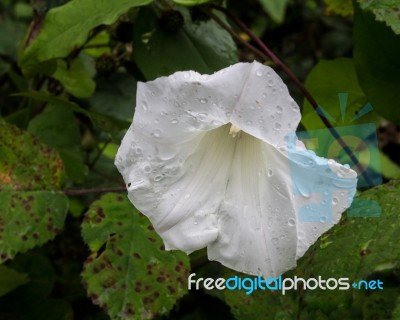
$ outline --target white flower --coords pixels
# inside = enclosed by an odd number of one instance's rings
[[[167,250],[178,249],[188,253],[207,246],[209,259],[218,261],[230,268],[246,273],[268,277],[275,277],[296,266],[296,261],[319,236],[339,221],[341,213],[350,205],[355,192],[357,179],[354,171],[333,161],[324,159],[307,150],[294,134],[300,119],[299,107],[290,96],[287,88],[280,78],[272,69],[257,62],[237,64],[211,75],[201,75],[192,71],[176,73],[168,77],[162,77],[150,82],[138,84],[137,103],[133,122],[121,144],[115,162],[127,185],[129,198],[139,210],[149,218],[158,234],[163,238]]]

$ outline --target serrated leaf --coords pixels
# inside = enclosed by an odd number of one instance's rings
[[[278,0],[280,1],[274,0],[259,0],[259,1],[267,14],[276,22],[278,23],[282,23],[284,19],[286,8],[289,2],[289,0]]]
[[[400,34],[400,4],[398,0],[357,0],[363,10],[367,10],[372,12],[377,20],[383,22],[393,30],[396,34]]]
[[[297,275],[306,279],[319,276],[323,279],[333,278],[338,279],[343,277],[349,278],[349,282],[368,279],[372,274],[382,270],[392,271],[398,268],[400,256],[400,242],[398,238],[398,231],[400,227],[400,222],[398,218],[398,205],[400,198],[400,182],[392,182],[366,191],[361,194],[361,199],[372,204],[372,200],[380,205],[382,211],[380,217],[370,218],[345,218],[319,240],[305,255],[300,261],[296,271]],[[322,309],[327,315],[339,308],[350,308],[354,292],[352,288],[348,290],[335,290],[331,291],[307,290],[302,292],[302,300],[309,309]],[[367,205],[364,211],[372,207]],[[384,291],[386,285],[384,281]]]
[[[59,153],[63,161],[67,175],[72,180],[78,183],[83,182],[88,171],[86,166],[83,161],[83,156],[79,147],[81,139],[77,120],[71,110],[62,105],[56,106],[52,105],[48,105],[43,112],[30,121],[28,128],[28,131],[37,137],[42,142],[56,149]],[[62,128],[62,132],[60,132],[60,128]]]
[[[328,14],[334,13],[337,14],[344,16],[348,16],[353,14],[353,9],[352,0],[324,0],[324,1],[327,6],[326,10]]]
[[[147,218],[139,214],[126,197],[116,194],[108,194],[92,204],[85,217],[82,227],[82,235],[92,253],[87,259],[82,276],[87,291],[93,302],[104,308],[112,319],[150,319],[159,314],[164,314],[170,310],[179,298],[187,292],[186,282],[189,265],[188,257],[184,253],[164,251],[162,240],[154,231]]]
[[[166,33],[160,29],[155,16],[153,12],[149,10],[141,10],[138,17],[134,31],[134,45],[135,49],[134,54],[137,65],[148,80],[154,79],[160,76],[168,75],[176,71],[189,70],[193,70],[203,74],[210,74],[218,70],[233,64],[237,62],[236,49],[235,45],[230,35],[213,21],[195,23],[190,20],[187,10],[183,7],[182,12],[185,18],[185,23],[184,28],[173,34]]]
[[[0,263],[12,258],[19,252],[24,252],[53,238],[63,226],[68,206],[68,199],[63,193],[58,191],[62,185],[63,167],[60,157],[50,148],[39,143],[37,139],[15,127],[0,120],[0,205],[2,209],[0,213]]]
[[[153,0],[121,0],[109,1],[87,0],[75,0],[69,2],[62,6],[51,9],[46,15],[38,35],[33,41],[25,50],[20,60],[20,64],[23,69],[28,69],[32,66],[51,59],[66,57],[72,51],[85,43],[91,30],[100,25],[109,25],[115,22],[120,16],[131,8],[148,4]]]
[[[354,52],[354,60],[358,78],[361,87],[377,112],[384,117],[393,122],[400,123],[400,114],[397,110],[398,103],[400,96],[400,64],[398,57],[400,56],[400,36],[395,34],[382,22],[376,21],[372,13],[360,9],[358,5],[355,5],[354,26],[354,39],[355,43]]]
[[[96,85],[89,72],[80,58],[74,59],[68,66],[65,61],[61,60],[58,61],[57,68],[53,76],[55,79],[59,80],[64,87],[67,92],[76,97],[81,98],[86,98],[90,97],[93,93]]]
[[[0,266],[0,297],[17,288],[17,287],[26,283],[29,281],[27,275],[19,273],[16,271],[5,266]]]

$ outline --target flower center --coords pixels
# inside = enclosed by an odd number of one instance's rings
[[[234,139],[241,130],[240,128],[232,124],[229,131],[229,135],[232,135],[232,139],[233,137]]]

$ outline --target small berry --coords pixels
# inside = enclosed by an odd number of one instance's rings
[[[98,74],[103,76],[108,77],[114,73],[115,73],[118,67],[118,63],[116,59],[108,54],[104,54],[97,59],[95,65]]]
[[[179,11],[173,10],[167,10],[169,11],[164,11],[159,19],[159,23],[161,30],[162,30],[167,33],[175,33],[179,31],[183,26],[184,24],[184,20],[183,16]]]

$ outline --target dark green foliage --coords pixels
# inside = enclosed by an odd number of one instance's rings
[[[400,319],[399,226],[398,206],[400,198],[400,185],[395,180],[358,193],[359,199],[374,201],[382,208],[381,217],[361,218],[354,216],[371,208],[361,206],[345,214],[341,222],[319,239],[298,263],[297,267],[282,277],[347,277],[352,281],[382,279],[385,290],[292,290],[283,295],[278,291],[255,291],[248,296],[243,290],[187,290],[187,274],[196,273],[198,277],[248,277],[207,260],[205,250],[194,252],[190,257],[180,252],[164,250],[163,244],[146,217],[136,210],[125,195],[125,185],[113,163],[122,137],[131,124],[135,106],[137,83],[185,69],[210,74],[239,61],[261,60],[258,52],[247,45],[256,45],[234,22],[213,8],[225,4],[228,11],[238,17],[277,54],[300,79],[312,95],[336,121],[336,126],[374,122],[379,128],[380,144],[372,154],[381,157],[382,168],[372,168],[382,172],[386,180],[400,178],[399,155],[400,19],[398,1],[336,0],[313,1],[275,0],[240,1],[178,0],[123,0],[111,1],[89,0],[16,1],[0,0],[0,319],[47,320],[166,319],[236,319],[240,320],[289,319]],[[301,130],[322,129],[324,125],[309,103],[303,101]],[[274,62],[266,61],[281,74],[298,103],[305,97]],[[338,93],[348,92],[347,113],[343,119],[340,112]],[[353,123],[353,118],[367,102],[372,103],[374,111]]]

